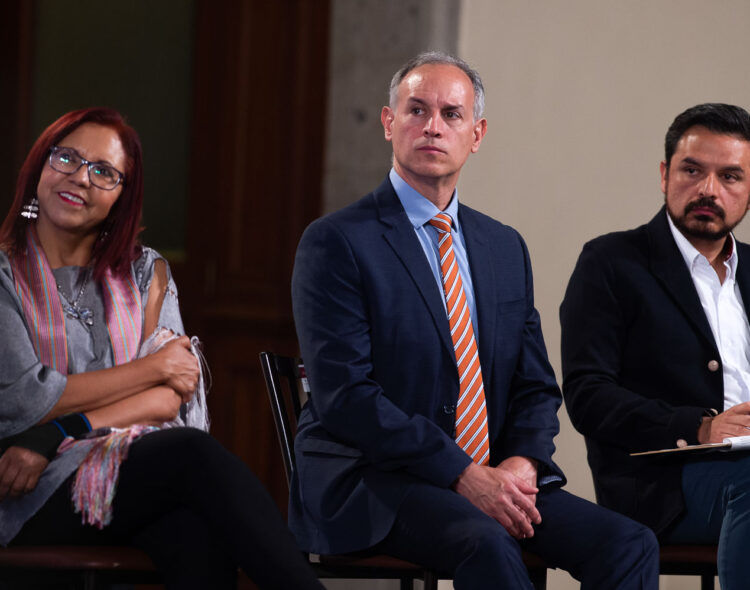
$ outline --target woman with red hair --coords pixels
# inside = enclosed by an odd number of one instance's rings
[[[151,555],[169,588],[234,588],[238,566],[261,588],[322,588],[296,547],[272,500],[246,466],[209,436],[204,389],[195,341],[184,335],[175,286],[164,258],[138,242],[143,198],[142,155],[139,138],[114,109],[92,108],[67,113],[48,127],[36,141],[22,167],[13,204],[0,229],[0,539],[0,544],[133,544]]]

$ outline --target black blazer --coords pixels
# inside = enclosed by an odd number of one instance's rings
[[[390,531],[403,496],[416,484],[448,487],[472,460],[452,439],[459,382],[443,297],[412,226],[388,179],[379,188],[353,205],[314,222],[303,234],[297,252],[292,283],[294,317],[312,394],[302,412],[295,444],[297,466],[290,496],[289,522],[301,549],[317,553],[353,551],[374,545]],[[474,284],[478,319],[478,343],[486,395],[492,465],[512,455],[530,456],[540,461],[540,475],[563,476],[552,460],[561,397],[544,348],[538,312],[534,308],[531,268],[527,250],[517,231],[462,205],[458,207]]]
[[[630,231],[611,233],[585,244],[561,304],[563,392],[568,412],[575,427],[585,436],[598,502],[651,526],[659,534],[684,511],[680,473],[684,457],[663,459],[630,458],[631,452],[674,447],[679,439],[697,444],[697,430],[702,416],[708,409],[723,410],[723,380],[720,355],[688,269],[670,231],[663,207],[650,223]],[[736,276],[745,305],[750,299],[750,246],[737,243],[739,262]]]

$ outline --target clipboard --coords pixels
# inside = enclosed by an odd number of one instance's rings
[[[710,452],[715,451],[728,452],[746,450],[750,450],[750,435],[745,436],[725,438],[722,443],[710,443],[663,449],[633,453],[629,454],[633,457],[639,456],[660,455],[674,453],[686,453],[700,451]]]

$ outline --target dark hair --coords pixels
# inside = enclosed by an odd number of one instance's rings
[[[51,147],[85,123],[92,123],[112,128],[118,134],[126,156],[123,184],[120,195],[102,225],[102,238],[96,241],[92,254],[95,279],[101,279],[107,268],[119,276],[129,273],[130,264],[141,253],[137,235],[141,232],[141,222],[143,198],[143,171],[141,142],[137,134],[125,121],[121,114],[113,109],[104,107],[93,107],[66,113],[46,128],[35,142],[20,169],[14,199],[8,214],[0,227],[0,247],[10,255],[16,253],[25,246],[25,234],[29,221],[20,215],[23,206],[27,204],[35,197],[41,173],[47,162]]]
[[[677,144],[683,135],[691,128],[695,126],[702,126],[715,133],[719,134],[737,136],[750,142],[750,114],[741,107],[722,103],[705,103],[691,107],[676,117],[667,131],[665,139],[665,160],[668,168],[670,166]]]
[[[473,69],[464,61],[454,56],[438,51],[422,52],[408,61],[396,72],[391,81],[389,92],[389,107],[395,108],[398,91],[398,87],[405,77],[413,70],[424,65],[451,65],[459,68],[467,75],[472,84],[474,92],[473,117],[475,121],[480,119],[483,113],[485,104],[485,96],[483,84],[479,73]]]

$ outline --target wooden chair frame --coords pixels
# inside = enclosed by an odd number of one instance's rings
[[[701,590],[714,590],[714,578],[717,574],[717,545],[662,545],[660,551],[660,575],[700,575],[700,584]]]
[[[161,577],[150,558],[143,551],[130,547],[108,546],[82,546],[60,545],[58,546],[13,546],[0,549],[0,588],[27,588],[29,584],[47,585],[51,588],[67,588],[79,590],[104,590],[113,584],[160,583]]]

